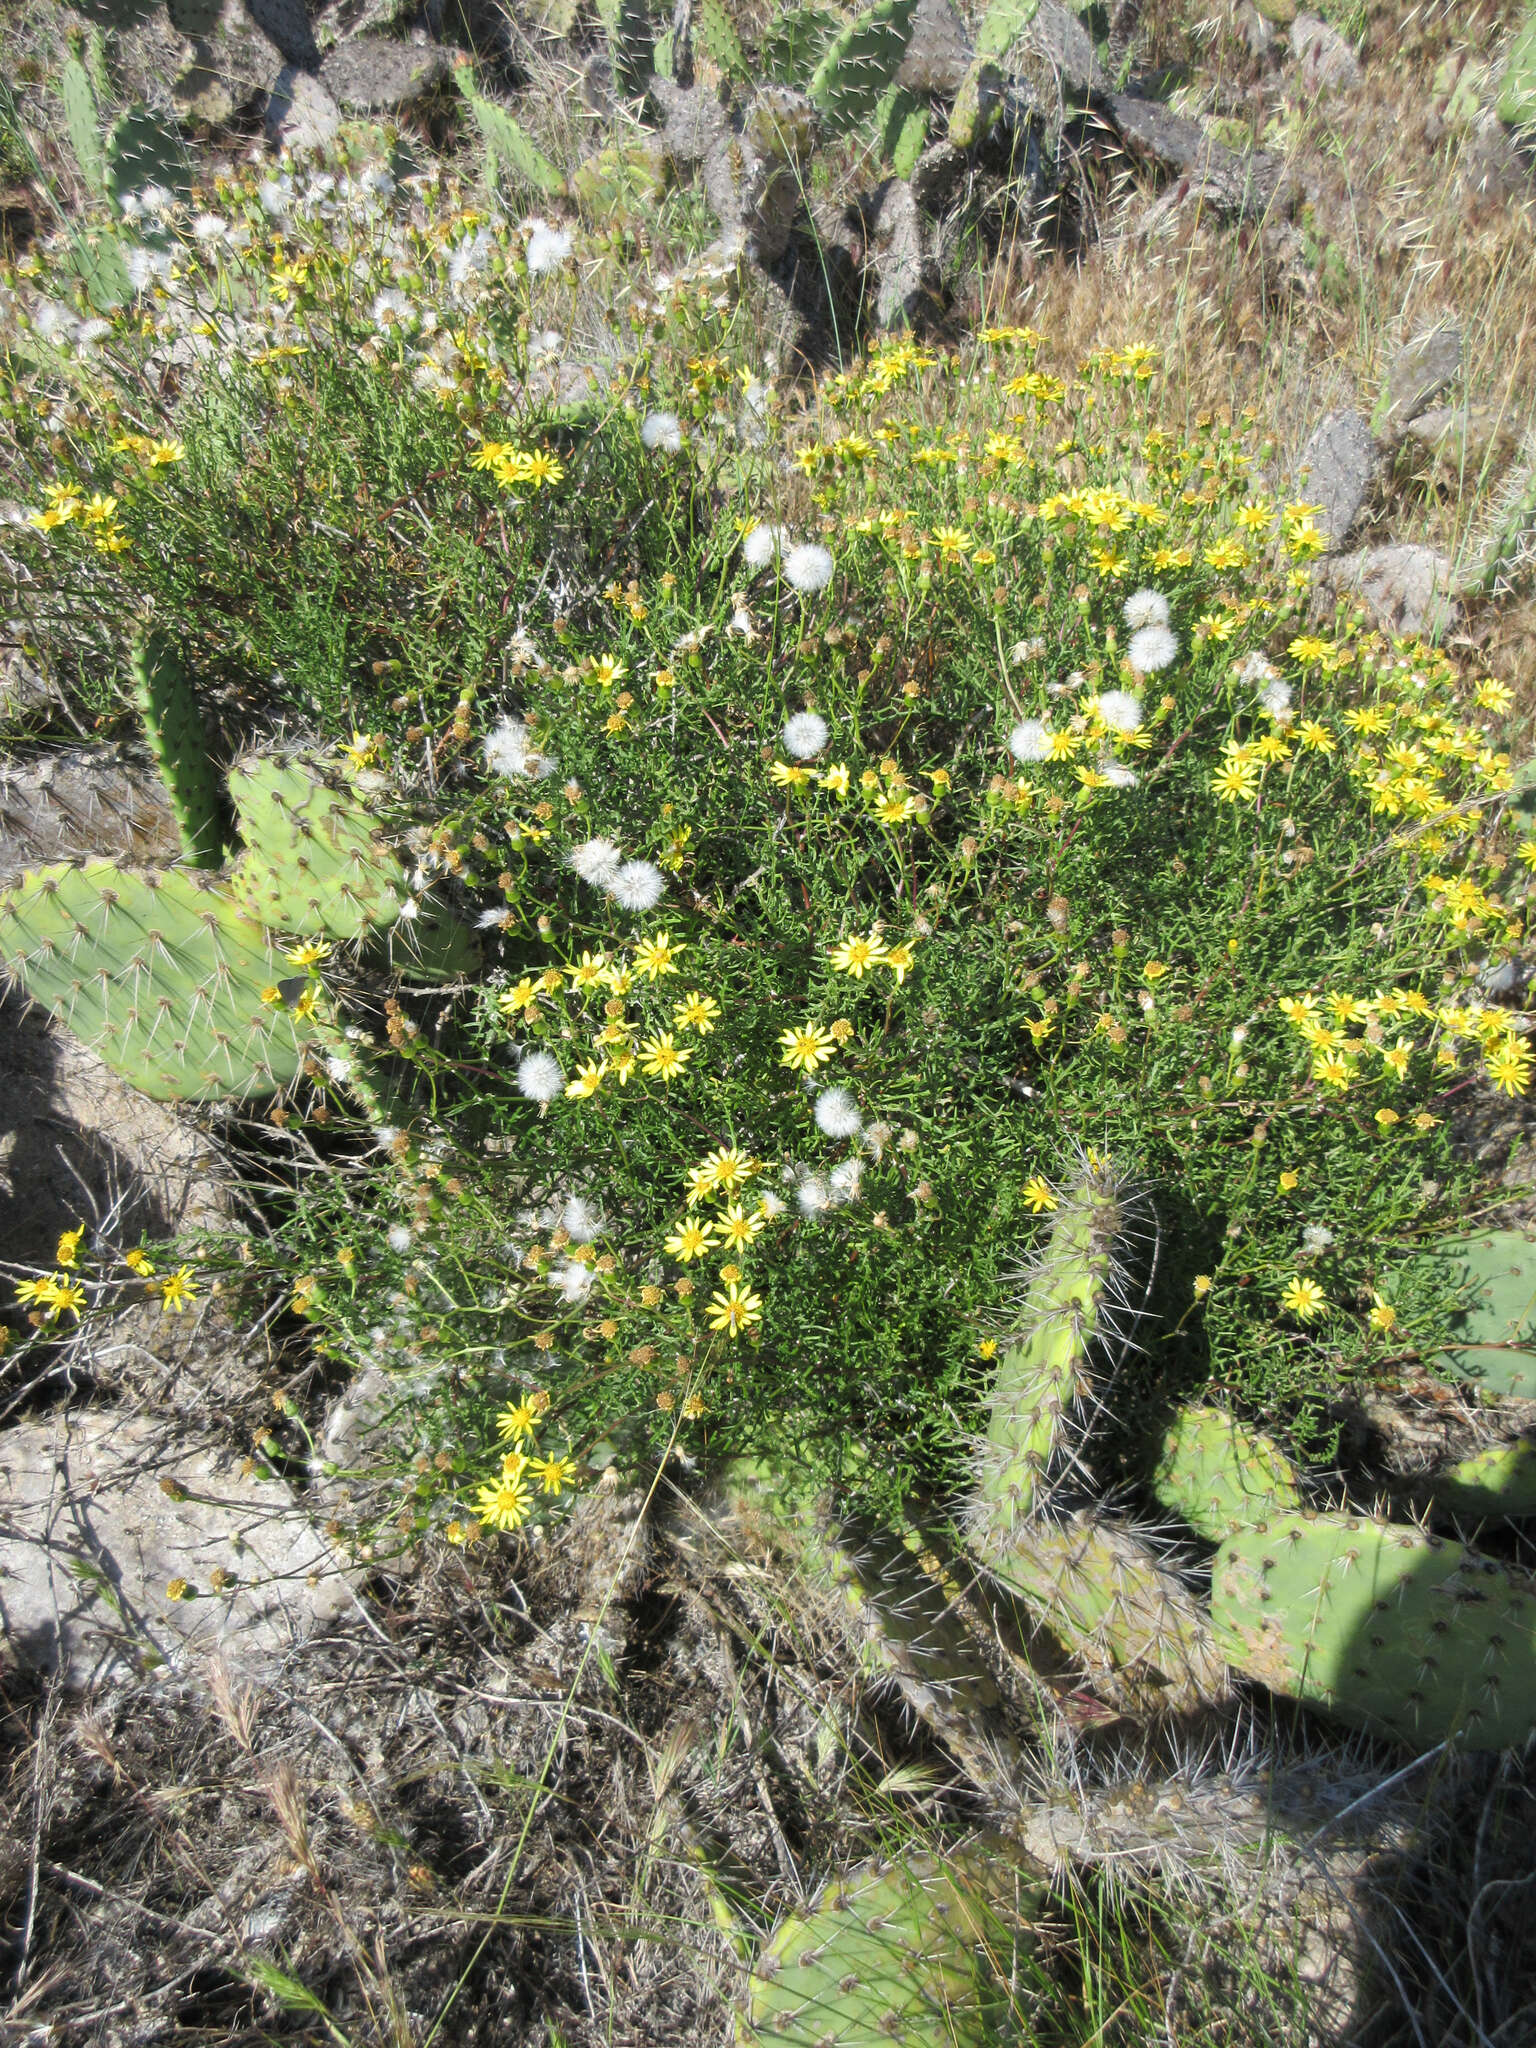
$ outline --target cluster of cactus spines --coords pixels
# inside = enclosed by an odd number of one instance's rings
[[[962,1849],[863,1864],[833,1880],[810,1909],[786,1916],[762,1948],[749,1981],[737,2039],[743,2044],[786,2044],[786,2048],[887,2048],[893,2042],[984,2048],[1001,2038],[1008,2020],[1015,1942],[1032,1940],[1027,1923],[1041,1911],[1043,1889],[1019,1874],[1012,1845],[983,1841]]]
[[[985,140],[995,122],[1003,101],[1005,78],[996,63],[988,57],[977,57],[968,69],[956,92],[949,115],[948,140],[957,147],[970,150]]]
[[[809,94],[834,133],[847,133],[872,113],[894,81],[906,52],[916,0],[875,0],[875,4],[864,10],[835,35],[817,63],[809,84]]]
[[[1285,1697],[1301,1700],[1355,1726],[1425,1747],[1450,1738],[1473,1750],[1496,1750],[1526,1740],[1536,1719],[1536,1578],[1417,1528],[1357,1515],[1297,1512],[1276,1517],[1225,1539],[1212,1568],[1212,1622],[1216,1640],[1234,1667]]]
[[[272,1092],[289,1084],[300,1071],[310,1024],[269,997],[283,972],[266,932],[246,918],[211,877],[190,868],[140,876],[99,860],[79,867],[54,866],[29,875],[0,898],[0,960],[84,1042],[135,1087],[158,1099],[204,1099]]]
[[[758,154],[766,160],[802,167],[807,163],[816,145],[819,123],[816,109],[804,94],[784,86],[768,85],[756,91],[746,111],[742,131]]]
[[[1528,568],[1536,549],[1536,442],[1528,437],[1523,459],[1501,491],[1491,513],[1489,534],[1460,587],[1461,595],[1486,595],[1518,580],[1523,567]]]
[[[835,10],[811,0],[809,4],[788,8],[777,15],[762,40],[761,61],[764,74],[773,82],[797,88],[807,86],[824,51],[841,26],[841,18]]]
[[[472,61],[465,57],[457,63],[452,75],[457,88],[470,109],[487,150],[487,169],[493,181],[501,172],[549,197],[564,195],[567,183],[561,171],[540,151],[522,127],[506,109],[480,92],[474,81]]]
[[[926,98],[896,83],[888,90],[876,112],[876,123],[884,152],[898,178],[909,178],[920,157],[927,135],[932,113]]]
[[[379,837],[366,803],[354,789],[333,786],[312,761],[266,756],[238,761],[230,771],[229,788],[244,851],[229,877],[231,893],[247,915],[268,928],[323,934],[332,940],[349,941],[395,922],[408,895],[400,863]]]
[[[702,52],[726,79],[743,82],[749,75],[749,66],[736,27],[721,0],[696,0],[693,12],[693,32],[697,51]]]
[[[977,1553],[990,1565],[1006,1557],[1020,1529],[1040,1514],[1048,1482],[1059,1473],[1067,1446],[1069,1416],[1091,1392],[1096,1343],[1109,1332],[1109,1313],[1122,1292],[1115,1247],[1124,1227],[1123,1205],[1108,1174],[1091,1169],[1059,1201],[1045,1251],[1028,1276],[1020,1332],[1003,1347],[989,1398],[987,1427],[974,1456],[974,1487],[966,1515]]]
[[[999,1585],[1021,1602],[1030,1620],[1054,1639],[1108,1702],[1125,1712],[1147,1717],[1194,1711],[1226,1697],[1230,1681],[1201,1604],[1176,1573],[1160,1563],[1151,1545],[1126,1526],[1102,1516],[1082,1513],[1061,1522],[1040,1521],[1020,1529],[1005,1558],[993,1558],[988,1566]]]
[[[207,731],[194,687],[171,641],[161,633],[149,633],[137,640],[131,659],[134,695],[175,818],[185,861],[195,868],[216,869],[221,865],[224,847],[220,782],[210,754]]]
[[[1197,1534],[1214,1544],[1255,1522],[1305,1505],[1294,1465],[1276,1443],[1215,1406],[1182,1407],[1164,1436],[1151,1488],[1160,1505],[1179,1515]]]

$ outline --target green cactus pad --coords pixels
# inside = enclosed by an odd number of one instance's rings
[[[82,175],[97,192],[105,191],[107,168],[106,156],[100,133],[98,99],[94,83],[85,63],[72,54],[61,69],[60,90],[71,147]]]
[[[1452,1736],[1471,1749],[1492,1750],[1524,1742],[1536,1722],[1536,1578],[1409,1526],[1344,1515],[1295,1513],[1226,1539],[1214,1560],[1211,1616],[1216,1640],[1234,1667],[1284,1696],[1302,1700],[1354,1726],[1427,1747]]]
[[[1039,8],[1039,0],[992,0],[983,17],[976,35],[975,48],[979,58],[1001,59],[1034,20]]]
[[[190,191],[190,162],[178,128],[147,108],[138,106],[121,115],[108,134],[105,151],[105,188],[114,205],[153,183],[184,199]]]
[[[797,88],[806,87],[814,72],[818,61],[842,23],[836,10],[818,3],[789,8],[778,14],[763,36],[760,61],[764,75],[774,83]]]
[[[988,1559],[997,1581],[1021,1602],[1032,1622],[1046,1631],[1110,1699],[1128,1711],[1144,1714],[1191,1711],[1222,1699],[1229,1689],[1223,1662],[1200,1607],[1182,1583],[1129,1530],[1104,1519],[1081,1515],[1061,1524],[1040,1523],[1018,1530],[1008,1554]]]
[[[877,0],[836,35],[818,62],[809,84],[809,94],[835,133],[847,133],[873,111],[894,80],[905,53],[917,0]]]
[[[1510,126],[1518,128],[1536,124],[1536,0],[1527,0],[1523,23],[1510,50],[1500,82],[1497,100],[1497,111],[1501,120]]]
[[[694,34],[699,47],[727,78],[741,81],[749,77],[749,69],[741,41],[730,15],[721,0],[697,0],[694,12]]]
[[[301,1067],[309,1024],[264,996],[283,974],[264,935],[209,877],[179,868],[160,876],[132,874],[99,860],[79,867],[57,866],[31,874],[0,898],[0,958],[29,992],[131,1084],[159,1099],[202,1100],[267,1094],[291,1082]]]
[[[1222,1410],[1204,1405],[1182,1408],[1165,1435],[1151,1486],[1156,1499],[1209,1541],[1218,1544],[1228,1535],[1304,1505],[1294,1466],[1273,1441],[1247,1427]]]
[[[1436,1509],[1467,1517],[1516,1518],[1536,1515],[1536,1443],[1525,1437],[1484,1449],[1429,1477],[1419,1489]]]
[[[131,658],[135,698],[172,807],[187,864],[215,870],[222,862],[223,842],[220,780],[210,760],[206,728],[192,683],[171,642],[163,634],[153,633],[138,638]]]
[[[994,61],[986,57],[978,57],[969,68],[959,86],[950,112],[948,138],[957,148],[970,149],[984,142],[994,123],[1001,101],[1004,76]]]
[[[1001,2038],[1011,2008],[1008,1990],[1015,1944],[1032,1942],[1025,1922],[1040,1911],[1042,1890],[1016,1873],[1017,1852],[1000,1842],[983,1842],[942,1857],[920,1853],[896,1862],[863,1864],[828,1886],[814,1907],[781,1921],[754,1965],[737,2039],[743,2044],[785,2044],[785,2048],[885,2048],[903,2040],[915,2048],[986,2048]]]
[[[1088,1390],[1091,1349],[1101,1329],[1106,1292],[1115,1275],[1113,1247],[1121,1224],[1121,1209],[1107,1180],[1091,1175],[1059,1201],[1047,1247],[1030,1276],[1019,1337],[1009,1343],[999,1362],[988,1404],[988,1427],[974,1458],[976,1485],[968,1512],[972,1538],[984,1559],[1008,1550],[1016,1530],[1038,1509],[1043,1485],[1058,1451],[1068,1410]]]
[[[111,313],[133,300],[135,290],[127,266],[122,243],[113,233],[105,232],[78,237],[71,243],[70,264],[84,284],[89,302],[98,313]]]
[[[1441,1370],[1472,1379],[1489,1392],[1536,1399],[1536,1245],[1518,1231],[1488,1231],[1438,1245],[1437,1256],[1451,1258],[1469,1294],[1468,1306],[1456,1319],[1456,1343],[1438,1361]]]
[[[881,140],[881,146],[896,175],[902,178],[909,177],[921,154],[930,121],[930,108],[927,100],[903,87],[893,85],[883,97],[876,110],[875,121]]]
[[[484,96],[474,84],[472,63],[466,59],[458,64],[453,73],[454,82],[471,111],[486,147],[488,171],[494,181],[498,166],[513,178],[548,196],[562,196],[567,185],[563,174],[537,147],[511,114],[504,108]]]
[[[359,793],[334,786],[308,761],[256,756],[237,763],[230,773],[229,789],[245,851],[230,877],[230,889],[248,916],[273,929],[352,941],[370,928],[393,926],[408,895],[400,862],[376,834],[369,809]]]

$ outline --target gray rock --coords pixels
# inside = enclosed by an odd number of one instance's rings
[[[362,113],[394,110],[414,104],[432,90],[448,73],[448,61],[443,51],[432,46],[417,46],[385,38],[364,36],[337,45],[320,63],[320,80],[343,111]]]
[[[1494,111],[1486,111],[1478,117],[1466,141],[1460,162],[1459,173],[1463,189],[1473,198],[1496,203],[1518,195],[1528,195],[1536,181],[1536,152],[1528,142],[1524,145],[1505,126]]]
[[[896,84],[907,90],[953,98],[970,64],[973,52],[970,38],[951,0],[919,0],[912,17],[906,53],[896,75]]]
[[[285,65],[268,95],[263,115],[265,135],[280,148],[287,148],[301,156],[327,146],[338,133],[342,118],[338,105],[318,77]]]
[[[1361,508],[1374,476],[1378,455],[1369,424],[1358,411],[1348,410],[1328,414],[1313,431],[1298,459],[1298,495],[1323,507],[1316,524],[1327,534],[1331,551],[1342,546]]]
[[[164,865],[180,852],[172,811],[154,771],[114,745],[92,747],[70,747],[0,763],[0,886],[16,880],[27,868],[65,859],[106,857],[134,865]]]
[[[1447,389],[1460,371],[1463,349],[1463,334],[1456,325],[1444,325],[1407,343],[1392,359],[1372,423],[1379,438],[1397,438],[1412,420]]]
[[[1264,151],[1239,155],[1206,133],[1198,123],[1174,114],[1159,103],[1123,93],[1109,96],[1111,112],[1122,141],[1134,159],[1191,181],[1206,205],[1224,218],[1246,218],[1266,213],[1280,194],[1284,167],[1278,158]]]
[[[1405,637],[1425,636],[1444,632],[1460,614],[1453,596],[1453,569],[1449,558],[1430,548],[1411,544],[1395,544],[1363,550],[1319,564],[1315,588],[1324,593],[1350,593],[1358,596],[1384,632]]]
[[[871,227],[869,250],[877,274],[876,319],[883,329],[909,323],[936,302],[939,285],[938,267],[927,241],[924,221],[908,182],[894,178],[886,187]]]
[[[177,110],[189,120],[221,126],[268,94],[288,59],[277,41],[268,35],[241,0],[171,0],[171,19],[185,39],[182,45],[184,68],[171,89]],[[311,37],[305,52],[310,63],[319,57]]]
[[[151,1417],[102,1408],[58,1412],[41,1422],[20,1424],[0,1435],[0,1611],[9,1653],[22,1667],[56,1671],[67,1686],[80,1687],[157,1664],[183,1668],[219,1649],[242,1677],[266,1675],[312,1635],[334,1624],[354,1602],[351,1579],[280,1479],[243,1476],[237,1460],[177,1436]],[[166,1587],[183,1580],[193,1597],[170,1599]],[[214,1590],[214,1572],[228,1574],[223,1590]]]
[[[1455,475],[1475,483],[1484,472],[1513,454],[1519,439],[1517,424],[1504,409],[1484,402],[1471,402],[1457,407],[1437,406],[1416,415],[1407,425],[1405,438],[1432,452],[1442,467]]]
[[[1297,12],[1290,28],[1291,51],[1300,68],[1300,82],[1305,92],[1312,95],[1353,86],[1360,81],[1359,62],[1345,38],[1326,21],[1309,12]]]
[[[1005,56],[1004,67],[1020,70],[1035,83],[1042,72],[1058,85],[1078,94],[1106,91],[1109,82],[1095,54],[1092,38],[1078,18],[1057,0],[1041,0],[1037,13]]]

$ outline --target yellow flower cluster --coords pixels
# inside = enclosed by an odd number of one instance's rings
[[[520,449],[513,443],[487,440],[469,459],[470,468],[490,471],[503,489],[538,489],[562,482],[565,472],[559,458],[546,449],[532,451]]]
[[[54,1272],[19,1282],[15,1288],[15,1300],[32,1311],[35,1322],[52,1323],[65,1313],[77,1320],[89,1297],[81,1269],[84,1228],[82,1224],[61,1234],[56,1247]],[[157,1280],[153,1263],[141,1249],[134,1248],[121,1255],[121,1262],[134,1277],[148,1282],[149,1292],[160,1297],[162,1312],[181,1313],[199,1291],[189,1265]]]
[[[1460,1041],[1473,1041],[1481,1050],[1485,1072],[1504,1093],[1521,1096],[1529,1087],[1533,1057],[1512,1028],[1509,1014],[1474,1004],[1433,1005],[1419,990],[1383,990],[1368,998],[1341,991],[1282,998],[1278,1008],[1312,1054],[1312,1076],[1343,1095],[1360,1075],[1363,1061],[1376,1059],[1382,1078],[1397,1084],[1406,1080],[1415,1053],[1431,1057],[1436,1069],[1454,1069]],[[1404,1033],[1402,1026],[1413,1019],[1430,1034],[1422,1045]],[[1424,1111],[1413,1119],[1418,1130],[1433,1128],[1438,1120]],[[1394,1112],[1384,1127],[1399,1121]]]
[[[500,1530],[514,1530],[524,1525],[533,1509],[531,1480],[545,1496],[556,1496],[577,1484],[577,1465],[568,1455],[537,1455],[537,1433],[551,1404],[547,1392],[537,1388],[502,1410],[496,1418],[497,1437],[509,1447],[502,1457],[497,1479],[479,1488],[476,1505],[481,1525]],[[450,1539],[463,1542],[479,1532],[473,1525],[454,1524],[449,1526]]]

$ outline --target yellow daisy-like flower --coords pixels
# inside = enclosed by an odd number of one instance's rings
[[[830,790],[840,798],[846,798],[849,792],[850,776],[849,770],[845,764],[832,764],[826,772],[819,777],[819,783],[822,788]]]
[[[620,1087],[626,1086],[635,1070],[637,1063],[634,1053],[624,1052],[616,1056],[610,1063],[610,1071]]]
[[[1314,1078],[1345,1092],[1357,1072],[1355,1064],[1338,1051],[1321,1052],[1315,1057],[1312,1070]]]
[[[914,812],[916,805],[914,798],[909,793],[893,792],[888,794],[875,806],[874,814],[878,821],[887,825],[895,825],[906,821]]]
[[[741,1151],[738,1146],[719,1147],[707,1157],[694,1172],[707,1177],[707,1190],[726,1194],[743,1185],[758,1168],[758,1163]]]
[[[285,956],[291,963],[297,966],[306,967],[322,961],[328,957],[332,950],[330,943],[323,941],[310,941],[288,950]]]
[[[1337,741],[1328,729],[1317,720],[1302,720],[1295,729],[1297,738],[1303,746],[1309,750],[1330,754],[1336,750]]]
[[[1299,1173],[1293,1170],[1284,1170],[1278,1177],[1277,1185],[1280,1193],[1290,1193],[1299,1185],[1300,1177]]]
[[[49,1275],[23,1281],[16,1284],[15,1295],[18,1302],[25,1306],[52,1307],[62,1280],[57,1276]]]
[[[1486,1055],[1485,1071],[1498,1090],[1512,1096],[1524,1095],[1529,1085],[1532,1069],[1532,1056],[1529,1049],[1510,1036]]]
[[[584,992],[604,983],[608,964],[606,953],[600,950],[595,956],[587,951],[583,952],[579,963],[566,968],[572,987],[579,991]]]
[[[538,1415],[529,1399],[525,1397],[522,1401],[507,1406],[495,1417],[498,1436],[504,1441],[519,1443],[533,1439],[538,1425]]]
[[[914,966],[914,941],[906,941],[889,948],[881,964],[894,973],[899,986],[903,985],[907,974]]]
[[[1281,1295],[1281,1305],[1301,1322],[1308,1322],[1315,1319],[1325,1311],[1329,1305],[1324,1291],[1315,1281],[1294,1275]]]
[[[676,1047],[672,1032],[661,1032],[644,1041],[640,1047],[642,1071],[651,1077],[660,1079],[665,1085],[683,1069],[691,1057],[691,1049]]]
[[[1213,774],[1212,789],[1223,803],[1253,800],[1257,793],[1257,769],[1251,761],[1231,759]]]
[[[813,770],[803,765],[774,761],[770,767],[770,779],[775,785],[797,789],[804,787],[813,779]]]
[[[721,1013],[719,1004],[711,997],[695,990],[674,1008],[673,1017],[674,1025],[679,1029],[693,1029],[706,1036],[712,1032]]]
[[[574,1486],[578,1467],[572,1459],[561,1457],[532,1460],[531,1469],[538,1479],[541,1492],[550,1495],[558,1495],[562,1490]]]
[[[747,1248],[765,1226],[766,1218],[756,1212],[748,1216],[741,1204],[733,1204],[717,1218],[714,1227],[718,1242],[735,1252]]]
[[[512,1480],[503,1479],[499,1484],[482,1486],[478,1492],[476,1506],[481,1522],[500,1530],[516,1530],[527,1520],[532,1505],[527,1485],[519,1478]]]
[[[794,1070],[813,1074],[818,1066],[830,1060],[835,1051],[835,1042],[831,1034],[818,1024],[809,1021],[800,1027],[787,1029],[779,1035],[778,1043],[782,1049],[781,1064]]]
[[[855,934],[844,940],[830,952],[831,963],[836,970],[859,980],[872,967],[883,963],[887,956],[887,947],[874,933],[866,937]]]
[[[56,1264],[62,1268],[73,1268],[80,1245],[85,1235],[84,1225],[80,1225],[60,1235],[56,1250]]]
[[[634,985],[634,970],[619,962],[605,970],[603,979],[612,994],[621,997],[630,993]]]
[[[124,1253],[124,1263],[137,1278],[149,1278],[155,1273],[155,1267],[143,1250],[135,1248]]]
[[[665,1241],[665,1248],[668,1253],[685,1264],[703,1257],[710,1249],[714,1241],[712,1226],[685,1218]]]
[[[1396,1326],[1398,1319],[1397,1311],[1380,1292],[1376,1290],[1373,1294],[1373,1305],[1367,1317],[1369,1326],[1372,1330],[1383,1333],[1390,1331]]]
[[[1023,1200],[1034,1214],[1053,1211],[1058,1207],[1058,1197],[1050,1185],[1042,1176],[1034,1175],[1026,1181],[1021,1191]]]
[[[155,1289],[161,1297],[162,1313],[168,1312],[181,1313],[189,1301],[196,1297],[198,1290],[192,1278],[191,1268],[184,1265],[175,1272],[155,1282]]]
[[[564,1093],[568,1099],[588,1099],[598,1091],[608,1070],[607,1060],[595,1060],[586,1063],[579,1069],[576,1077],[567,1083]]]
[[[663,932],[654,938],[641,941],[636,947],[634,969],[636,973],[653,982],[660,976],[678,971],[675,962],[685,948],[684,944],[673,940],[669,933]],[[618,991],[611,976],[609,985]]]
[[[760,1296],[733,1282],[724,1293],[718,1291],[711,1296],[708,1315],[710,1328],[733,1339],[761,1320],[762,1301]]]

